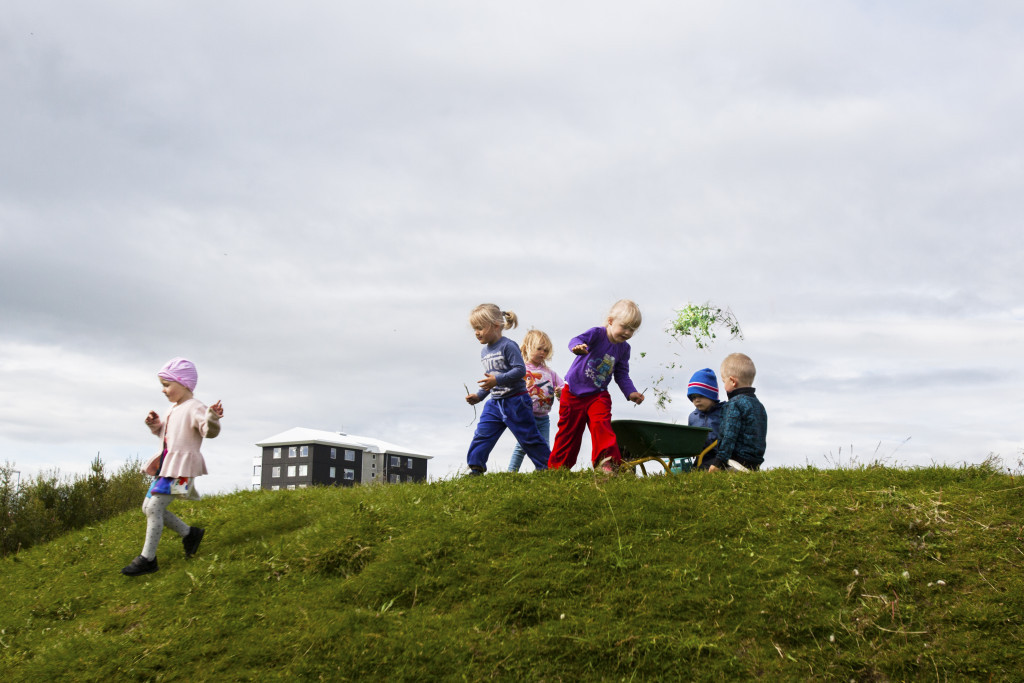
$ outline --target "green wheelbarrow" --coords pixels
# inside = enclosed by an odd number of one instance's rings
[[[646,463],[655,462],[661,465],[666,472],[685,472],[700,466],[706,454],[717,446],[717,440],[705,445],[710,430],[706,428],[659,422],[620,419],[610,421],[622,455],[621,467],[639,467],[647,476]]]

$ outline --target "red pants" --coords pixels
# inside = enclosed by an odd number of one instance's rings
[[[548,464],[550,469],[571,468],[576,464],[581,445],[584,428],[589,428],[592,442],[592,464],[596,467],[602,457],[611,457],[616,464],[621,462],[621,456],[611,424],[611,395],[605,390],[582,397],[572,394],[567,388],[563,388],[559,401],[560,405],[557,431]]]

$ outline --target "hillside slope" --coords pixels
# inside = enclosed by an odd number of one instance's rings
[[[141,548],[145,518],[137,511],[3,560],[4,609],[0,610],[0,674],[4,680],[98,680],[435,679],[625,680],[660,679],[872,680],[949,679],[1020,680],[1024,651],[1024,482],[986,467],[955,469],[773,470],[757,474],[606,478],[589,473],[500,474],[430,484],[242,493],[174,504],[183,518],[209,530],[197,558],[185,560],[178,537],[165,532],[159,551],[160,573],[131,579],[117,573]]]

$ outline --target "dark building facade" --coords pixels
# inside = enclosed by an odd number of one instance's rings
[[[302,488],[313,485],[352,486],[356,484],[385,484],[426,481],[428,473],[428,462],[432,456],[410,449],[376,439],[339,433],[301,428],[295,428],[264,440],[257,444],[261,449],[261,454],[253,463],[253,487],[271,490]]]

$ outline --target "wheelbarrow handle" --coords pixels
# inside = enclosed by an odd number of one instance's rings
[[[696,461],[697,467],[701,466],[704,456],[718,445],[718,440],[716,439],[709,445],[697,456]]]

